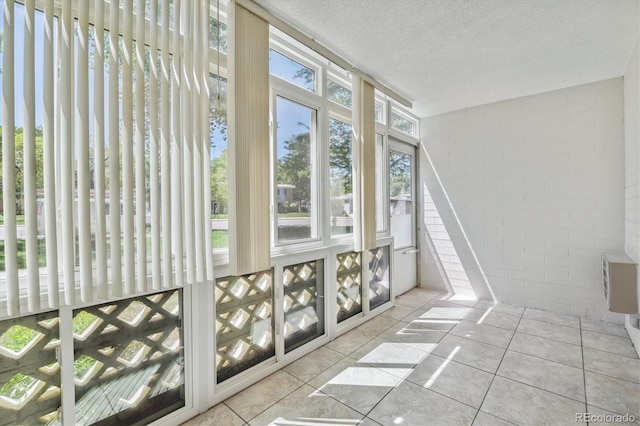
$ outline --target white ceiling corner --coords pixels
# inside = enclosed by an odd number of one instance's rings
[[[413,101],[415,114],[422,117],[621,76],[638,35],[639,0],[253,0],[264,8],[310,36],[359,68]]]

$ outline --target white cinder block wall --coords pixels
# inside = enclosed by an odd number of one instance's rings
[[[424,214],[421,218],[421,286],[436,288],[470,286],[483,298],[493,295],[500,301],[565,313],[622,322],[624,316],[608,312],[602,291],[600,260],[602,251],[623,251],[625,244],[625,155],[623,112],[623,78],[594,83],[421,119],[420,186]]]
[[[625,253],[636,262],[640,261],[639,247],[640,243],[640,175],[640,60],[639,43],[637,39],[624,75],[624,114],[625,120],[624,124],[625,142]],[[626,328],[635,345],[636,351],[640,351],[640,331],[637,325],[637,316],[626,315]],[[639,281],[637,298],[640,306],[640,283]]]

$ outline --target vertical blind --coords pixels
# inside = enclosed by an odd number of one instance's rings
[[[213,279],[213,262],[205,234],[210,229],[209,152],[210,132],[208,115],[209,39],[210,0],[124,0],[121,7],[117,0],[39,1],[37,10],[35,0],[4,0],[2,10],[2,131],[2,242],[0,277],[0,318],[70,305],[138,294]]]

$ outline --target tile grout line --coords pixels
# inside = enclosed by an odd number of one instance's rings
[[[257,417],[290,395],[301,388],[307,383],[301,380],[290,373],[283,370],[277,370],[282,371],[295,379],[300,380],[302,383],[284,396],[268,406],[268,407],[258,413],[252,417],[250,419],[246,420],[236,412],[228,405],[226,403],[227,400],[224,401],[224,404],[243,420],[244,420],[247,425],[249,422]],[[255,386],[263,380],[272,376],[275,372],[256,383],[250,386]]]
[[[472,423],[476,420],[477,416],[480,411],[493,384],[497,375],[497,373],[503,361],[509,347],[515,335],[515,329],[504,352],[502,356],[490,383],[477,411]],[[523,317],[521,316],[516,327],[516,331]],[[524,311],[523,314],[524,316]]]
[[[586,373],[584,355],[584,349],[582,333],[583,332],[582,327],[582,321],[583,320],[579,319],[580,327],[580,338],[581,346],[582,366],[583,382],[585,399],[584,403],[585,409],[585,413],[588,413],[588,399],[587,394],[586,377]],[[587,426],[590,424],[587,421]]]
[[[392,387],[373,407],[365,414],[365,418],[369,418],[369,414],[384,400],[395,388],[396,387]],[[463,403],[447,396],[445,395],[443,395],[430,389],[427,390],[429,390],[440,395],[450,399],[459,403],[460,403],[464,404],[468,406],[468,404]],[[436,345],[440,343],[450,332],[453,328],[453,327],[445,332],[444,331],[444,335]],[[398,376],[395,376],[403,380],[401,381],[406,381],[415,385],[417,385],[416,384],[408,380],[406,379],[408,378],[401,378]],[[430,351],[428,354],[427,352],[427,356],[432,355],[437,356]],[[421,309],[421,308],[422,307],[418,308],[415,310]],[[475,409],[475,407],[471,407],[470,405],[470,407]],[[370,419],[373,420],[375,423],[375,420],[374,419]],[[478,370],[483,371],[485,370],[482,370],[478,369]],[[477,417],[477,413],[476,411],[476,415]],[[475,421],[475,417],[474,415],[474,419]],[[476,410],[479,411],[479,409]]]

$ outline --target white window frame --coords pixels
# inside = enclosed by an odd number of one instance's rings
[[[271,234],[272,256],[289,251],[297,252],[298,250],[286,249],[293,246],[311,249],[323,245],[323,233],[323,211],[321,207],[322,191],[321,187],[323,172],[321,165],[322,152],[319,131],[323,117],[321,104],[317,95],[275,76],[270,75],[271,87],[271,112],[272,116],[271,125],[271,165],[272,169],[271,178]],[[311,137],[311,145],[310,158],[312,167],[311,180],[311,203],[312,209],[316,209],[315,220],[311,220],[312,238],[278,242],[277,231],[278,227],[277,216],[277,183],[276,179],[277,163],[277,97],[281,97],[287,100],[301,105],[315,111],[315,124],[312,117],[310,133]]]
[[[420,136],[419,125],[419,120],[394,102],[390,101],[387,110],[388,114],[387,119],[389,134],[401,140],[405,141],[414,145],[418,145]],[[393,124],[392,115],[394,114],[400,116],[400,117],[409,121],[414,125],[414,134],[412,135],[401,131],[393,127],[392,122]]]

